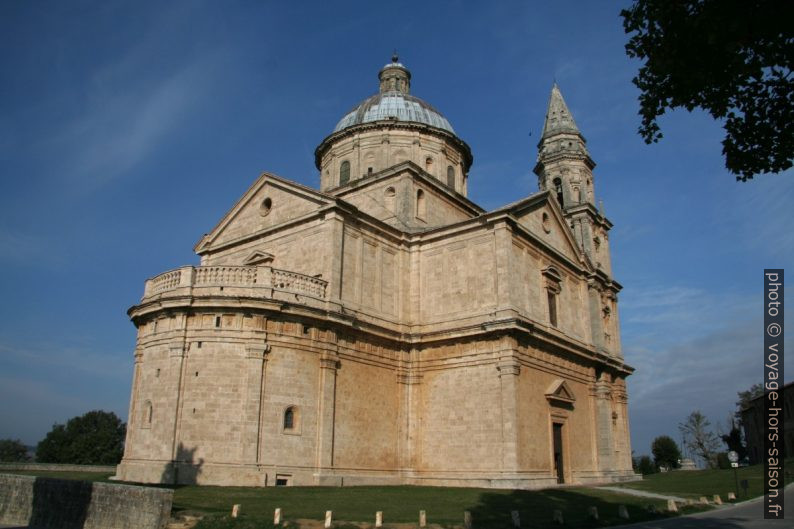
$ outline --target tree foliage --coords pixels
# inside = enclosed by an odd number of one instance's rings
[[[634,458],[633,465],[635,471],[643,475],[647,475],[652,474],[657,472],[657,468],[650,456],[646,455],[643,455],[638,458]]]
[[[110,465],[119,463],[123,454],[123,445],[126,428],[124,423],[114,413],[97,410],[88,412],[81,416],[70,419],[65,425],[55,424],[52,429],[37,446],[36,455],[37,461],[51,463],[88,464]]]
[[[677,444],[671,437],[664,435],[654,439],[651,446],[655,464],[659,468],[674,469],[680,466],[681,453]]]
[[[699,108],[706,110],[716,119],[723,121],[726,135],[722,143],[726,166],[740,180],[745,181],[760,173],[781,171],[791,167],[794,156],[794,80],[792,73],[794,54],[794,3],[789,0],[636,0],[630,8],[621,11],[625,32],[631,36],[625,47],[628,56],[644,61],[633,83],[642,91],[639,98],[642,123],[638,131],[647,143],[657,142],[662,136],[657,120],[667,109],[684,108],[690,111]]]
[[[21,462],[28,461],[29,457],[27,454],[27,448],[19,439],[0,439],[0,462]]]
[[[712,468],[716,467],[717,462],[716,457],[720,445],[716,434],[710,430],[710,423],[704,415],[699,411],[693,411],[687,418],[685,422],[679,424],[679,429],[684,437],[684,442],[689,450]]]
[[[756,398],[762,396],[764,393],[764,387],[762,383],[756,383],[747,390],[743,391],[737,392],[739,399],[736,403],[737,409],[735,414],[737,419],[741,419],[741,411],[749,406],[749,403]]]

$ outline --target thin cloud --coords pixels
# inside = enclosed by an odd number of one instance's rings
[[[207,77],[213,66],[204,60],[189,65],[141,89],[128,88],[117,91],[106,91],[93,99],[83,116],[65,126],[52,141],[67,155],[65,174],[85,187],[92,188],[125,174],[152,155],[162,143],[166,136],[179,128],[183,121],[206,94],[211,82]]]

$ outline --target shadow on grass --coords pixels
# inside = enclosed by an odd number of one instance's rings
[[[565,527],[600,527],[664,519],[675,515],[661,511],[653,512],[646,507],[653,504],[658,507],[658,503],[648,499],[646,504],[640,503],[643,499],[614,496],[602,498],[565,488],[534,491],[516,490],[509,494],[497,494],[485,492],[480,495],[480,502],[471,510],[474,529],[513,529],[511,511],[518,511],[522,527],[543,528],[561,527],[553,521],[554,510],[562,511]],[[618,514],[620,505],[625,505],[629,516],[628,520],[620,518]],[[589,507],[596,507],[600,519],[596,520],[590,517],[588,511]],[[722,525],[728,529],[739,525]]]

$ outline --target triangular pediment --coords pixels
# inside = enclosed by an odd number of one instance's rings
[[[587,260],[578,245],[568,224],[565,220],[557,203],[548,192],[542,192],[520,201],[501,208],[507,211],[521,226],[527,230],[538,240],[559,252],[574,263],[584,264]]]
[[[200,254],[221,246],[227,246],[269,228],[283,224],[334,203],[334,199],[315,190],[268,173],[263,173],[211,231],[202,238],[194,249]]]
[[[271,264],[274,259],[274,255],[267,252],[261,251],[256,251],[251,254],[243,261],[242,265],[266,265]]]
[[[576,398],[573,392],[566,381],[562,379],[557,379],[548,387],[545,393],[546,398],[550,401],[554,401],[572,404],[575,402]]]

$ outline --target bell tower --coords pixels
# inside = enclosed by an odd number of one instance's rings
[[[592,171],[596,164],[590,157],[586,145],[586,141],[577,126],[568,108],[556,83],[552,88],[543,130],[538,147],[538,157],[534,171],[538,178],[538,184],[541,191],[549,190],[558,203],[575,236],[580,248],[590,259],[596,268],[611,276],[611,262],[608,244],[608,232],[612,225],[596,206],[593,175]]]

